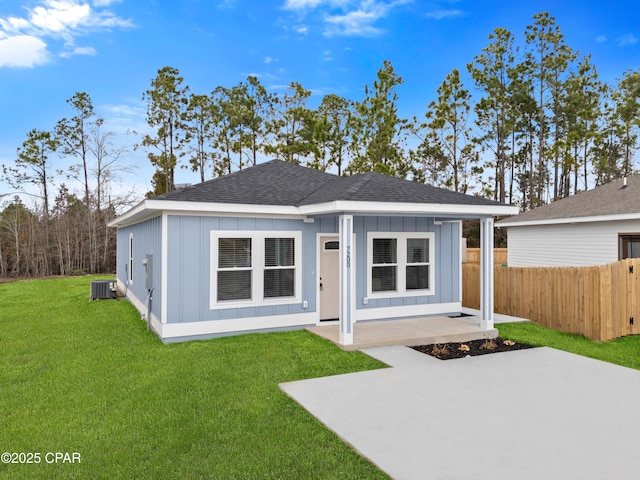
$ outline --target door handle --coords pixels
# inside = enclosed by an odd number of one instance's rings
[[[322,279],[320,276],[320,282],[319,287],[321,292],[323,290],[323,286]]]

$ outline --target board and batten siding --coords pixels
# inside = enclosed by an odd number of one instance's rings
[[[119,228],[117,232],[116,274],[121,289],[141,313],[146,313],[147,290],[145,276],[145,268],[142,263],[147,254],[153,256],[152,281],[154,289],[152,293],[151,312],[156,321],[160,321],[162,300],[161,284],[162,266],[161,259],[162,245],[162,217],[158,216],[137,224]],[[133,269],[132,282],[128,282],[129,240],[131,233],[133,237]]]
[[[508,265],[513,267],[574,266],[589,266],[600,265],[618,261],[618,235],[626,233],[640,233],[640,220],[632,221],[609,221],[546,225],[526,226],[508,226]]]
[[[305,222],[301,219],[287,219],[185,215],[168,215],[167,322],[172,324],[265,317],[264,328],[270,328],[268,317],[318,312],[318,305],[316,295],[318,282],[317,265],[317,234],[322,233],[333,234],[338,232],[338,215],[313,218],[313,222]],[[446,222],[436,225],[431,217],[354,216],[354,231],[356,238],[356,309],[371,311],[380,308],[460,302],[460,222]],[[302,257],[301,261],[302,289],[299,301],[274,305],[219,308],[210,309],[211,257],[210,235],[212,231],[297,231],[302,233]],[[367,295],[367,235],[369,231],[408,232],[433,232],[435,236],[435,257],[433,261],[435,270],[434,293],[429,295],[418,295],[387,298],[371,298],[364,302]]]
[[[320,232],[334,233],[337,228],[337,218],[332,217],[317,219],[312,223],[306,223],[301,219],[283,219],[269,218],[168,215],[168,282],[167,323],[197,322],[261,317],[265,318],[264,327],[270,328],[268,317],[316,312],[316,299],[315,295],[316,283],[316,234]],[[235,307],[210,309],[211,265],[211,254],[210,235],[212,231],[265,231],[302,232],[302,289],[300,301],[271,305],[260,305],[236,308]],[[303,308],[303,301],[307,301],[307,308]]]
[[[360,216],[354,218],[354,230],[356,234],[356,310],[363,310],[380,308],[460,302],[461,297],[460,286],[460,241],[461,235],[459,222],[442,222],[439,226],[435,224],[433,218],[423,217]],[[365,305],[364,300],[367,296],[367,236],[368,232],[433,232],[435,236],[435,258],[431,260],[435,268],[434,283],[434,293],[426,295],[412,295],[384,298],[368,298]]]

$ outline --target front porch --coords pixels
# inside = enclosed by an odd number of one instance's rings
[[[336,344],[345,351],[352,351],[367,348],[392,345],[401,345],[410,346],[454,342],[461,342],[487,338],[494,338],[498,336],[498,332],[495,328],[483,329],[480,324],[480,318],[475,316],[459,317],[452,318],[445,316],[430,316],[404,319],[357,322],[354,326],[353,335],[353,343],[345,344],[340,342],[339,324],[308,327],[307,330]]]

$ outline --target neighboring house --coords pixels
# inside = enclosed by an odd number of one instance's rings
[[[631,176],[554,202],[496,223],[499,228],[507,228],[508,236],[508,265],[513,267],[562,266],[587,266],[611,263],[629,257],[640,257],[640,176]]]
[[[375,173],[341,177],[276,160],[143,201],[110,224],[118,228],[117,273],[119,287],[147,320],[164,342],[244,332],[295,328],[337,320],[340,326],[340,341],[345,344],[353,343],[353,324],[358,321],[454,313],[461,311],[461,220],[481,219],[484,245],[493,245],[493,216],[516,213],[516,207]],[[485,296],[482,327],[493,328],[493,268],[484,268]],[[485,265],[491,265],[492,248],[484,249]]]

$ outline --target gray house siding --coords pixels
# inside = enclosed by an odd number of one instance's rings
[[[224,320],[317,312],[317,235],[321,233],[338,233],[338,215],[317,217],[311,222],[295,219],[251,218],[175,215],[168,215],[167,302],[167,323],[176,323]],[[354,232],[356,236],[356,309],[363,309],[428,304],[458,302],[460,298],[459,240],[460,231],[458,222],[435,224],[433,218],[382,216],[354,216]],[[255,306],[236,308],[210,308],[211,256],[210,231],[302,231],[302,260],[301,264],[302,286],[300,301],[288,304]],[[367,232],[433,232],[435,236],[435,294],[371,299],[364,305],[364,299],[367,295]],[[307,301],[307,308],[303,308],[303,301]],[[265,329],[269,322],[265,318]]]
[[[308,238],[303,220],[288,219],[168,215],[168,243],[167,288],[168,300],[167,323],[176,323],[219,320],[300,313],[313,310],[302,308],[302,303],[235,308],[224,308],[210,309],[211,258],[210,231],[297,231],[303,233],[302,286],[302,295],[304,299],[312,281],[309,274],[310,265],[306,257],[315,253],[308,247]]]
[[[162,217],[159,216],[140,223],[118,229],[117,236],[117,278],[129,297],[133,296],[138,303],[144,305],[147,299],[147,294],[145,274],[145,269],[142,264],[142,260],[148,255],[152,255],[153,268],[152,275],[154,289],[152,293],[151,312],[159,321],[161,317],[161,278],[162,268],[161,255],[162,249],[161,245],[162,239]],[[133,234],[133,267],[132,284],[128,280],[129,244],[129,234]]]
[[[357,268],[356,283],[356,309],[366,309],[425,304],[460,302],[460,239],[461,233],[457,222],[435,225],[433,218],[423,217],[404,217],[360,216],[354,218],[354,229],[356,233],[356,259],[361,268]],[[435,291],[434,295],[407,296],[387,298],[369,298],[368,303],[364,305],[364,299],[367,295],[367,236],[368,232],[433,232],[435,236]]]

